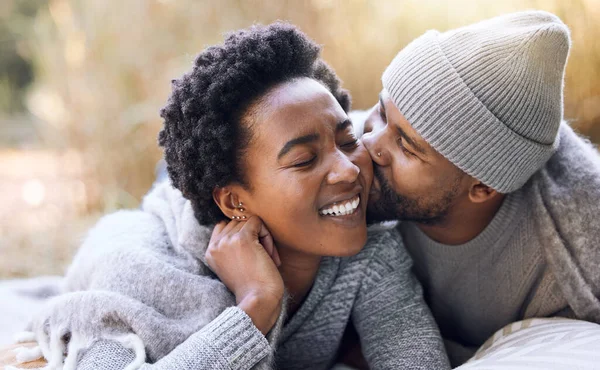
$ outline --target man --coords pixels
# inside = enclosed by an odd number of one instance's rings
[[[574,134],[563,120],[563,79],[570,43],[569,31],[559,18],[546,12],[528,11],[499,17],[443,33],[429,31],[399,52],[382,77],[383,87],[378,104],[368,113],[363,140],[374,161],[376,177],[368,209],[371,222],[397,219],[404,243],[414,258],[414,269],[424,288],[426,298],[439,325],[454,365],[462,363],[497,330],[512,322],[526,318],[561,316],[600,322],[600,227],[594,217],[600,204],[600,158],[592,147]]]

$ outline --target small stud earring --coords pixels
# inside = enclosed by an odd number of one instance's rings
[[[244,204],[240,201],[238,205],[238,207],[242,207],[243,205]]]
[[[239,208],[240,213],[241,212],[244,212],[245,210],[245,208]]]
[[[381,157],[381,152],[377,152],[377,157]]]
[[[246,219],[248,218],[244,215],[240,217],[245,220]]]

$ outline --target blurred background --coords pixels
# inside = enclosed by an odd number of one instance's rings
[[[240,0],[198,1],[153,0],[103,1],[63,0],[0,0],[0,278],[19,277],[63,273],[86,231],[102,214],[120,208],[136,207],[154,179],[154,168],[162,154],[155,141],[161,124],[158,112],[168,96],[171,81],[189,68],[195,54],[207,46],[221,41],[226,31],[281,19],[292,21],[324,47],[324,57],[336,70],[353,96],[354,108],[363,109],[373,105],[381,88],[380,77],[385,67],[403,46],[430,28],[444,30],[508,12],[535,8],[547,10],[559,15],[572,30],[573,46],[567,70],[565,97],[565,115],[580,132],[600,144],[600,0],[376,0],[244,1]]]

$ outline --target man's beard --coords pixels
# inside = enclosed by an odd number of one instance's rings
[[[449,186],[444,187],[440,189],[438,194],[431,194],[426,198],[422,196],[409,198],[395,192],[384,177],[379,167],[374,166],[374,176],[378,179],[380,186],[380,190],[379,199],[373,202],[370,201],[367,208],[367,223],[371,224],[379,222],[396,220],[409,221],[431,225],[443,224],[448,214],[454,199],[459,191],[460,181],[460,176],[450,182]]]

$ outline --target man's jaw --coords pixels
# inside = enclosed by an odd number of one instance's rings
[[[370,194],[367,209],[367,224],[372,224],[381,222],[398,220],[407,221],[428,225],[437,225],[444,224],[456,189],[449,189],[445,196],[432,203],[430,207],[424,207],[419,200],[407,197],[397,193],[392,187],[378,167],[374,167],[374,178],[373,182],[374,194]]]
[[[397,194],[390,187],[377,165],[375,163],[373,183],[371,188],[367,210],[367,224],[372,224],[386,221],[390,221],[398,219],[398,212],[397,208],[401,200]]]

